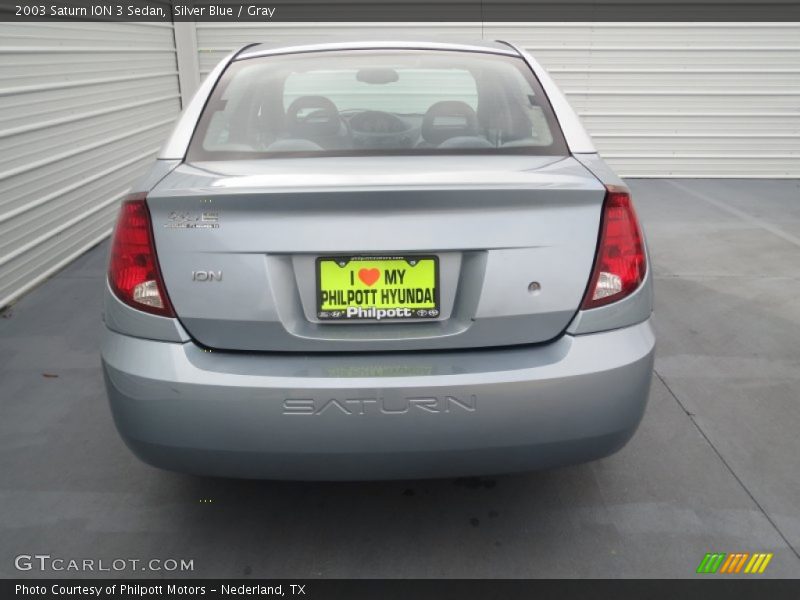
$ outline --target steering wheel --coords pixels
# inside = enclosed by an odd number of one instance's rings
[[[408,125],[400,118],[388,112],[370,110],[361,112],[353,116],[350,120],[351,127],[360,133],[400,133],[408,129]]]
[[[379,149],[384,147],[388,148],[401,147],[411,147],[416,136],[416,129],[401,118],[391,113],[381,111],[367,110],[358,113],[349,119],[349,123],[354,142],[357,147]]]

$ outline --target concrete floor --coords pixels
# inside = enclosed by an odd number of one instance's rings
[[[766,576],[800,577],[800,185],[798,181],[635,180],[630,182],[652,251],[657,285],[655,322],[659,345],[650,403],[641,428],[630,444],[615,456],[590,464],[546,472],[483,479],[353,484],[281,483],[204,479],[158,471],[135,460],[116,435],[107,406],[99,370],[98,345],[106,244],[94,249],[5,312],[0,320],[0,577],[21,576],[12,566],[15,555],[42,553],[65,558],[194,558],[191,577],[691,577],[705,552],[775,552]],[[159,575],[124,571],[121,576]]]

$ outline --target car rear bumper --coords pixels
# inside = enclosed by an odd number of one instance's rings
[[[133,452],[146,462],[169,470],[219,476],[308,480],[381,479],[473,475],[530,470],[586,461],[611,454],[627,443],[641,420],[649,391],[654,355],[654,337],[649,321],[624,329],[579,336],[566,335],[549,345],[486,350],[379,354],[247,354],[207,352],[192,343],[169,343],[130,337],[106,330],[102,353],[106,385],[117,429]]]

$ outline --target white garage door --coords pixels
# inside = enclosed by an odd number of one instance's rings
[[[200,68],[203,75],[226,53],[243,44],[257,40],[290,44],[339,39],[438,39],[467,38],[504,39],[522,44],[549,69],[582,117],[602,155],[625,177],[800,177],[800,23],[671,23],[566,23],[462,24],[364,23],[288,24],[198,23],[197,34]]]
[[[591,132],[600,151],[624,177],[800,177],[800,23],[738,24],[517,23],[513,24],[425,23],[294,24],[200,23],[195,31],[184,22],[176,32],[169,23],[31,23],[0,23],[0,307],[7,304],[110,233],[118,201],[155,154],[180,108],[180,81],[185,95],[196,83],[196,68],[204,75],[226,53],[247,42],[264,41],[291,44],[340,39],[509,39],[529,48],[555,76]]]
[[[170,24],[102,23],[58,23],[42,24],[0,23],[0,234],[0,308],[109,234],[120,198],[155,155],[180,107],[173,31]]]

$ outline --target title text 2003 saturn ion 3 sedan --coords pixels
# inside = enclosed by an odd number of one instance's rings
[[[177,471],[226,476],[286,479],[376,479],[471,475],[529,470],[590,460],[615,452],[629,440],[641,419],[648,395],[653,361],[652,287],[645,243],[627,190],[598,156],[576,116],[546,72],[529,56],[510,44],[356,43],[280,48],[251,45],[228,57],[211,73],[185,111],[150,172],[123,203],[112,243],[104,317],[107,330],[102,351],[105,379],[116,426],[133,452],[147,463]]]

